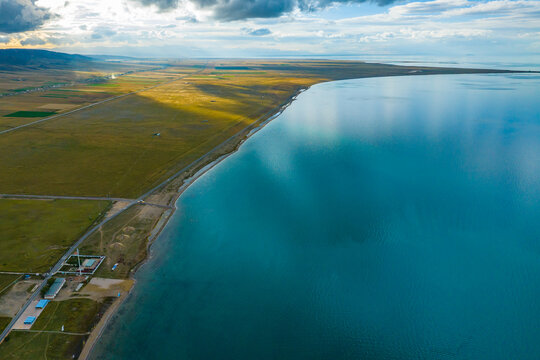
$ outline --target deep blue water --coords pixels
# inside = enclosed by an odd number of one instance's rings
[[[530,75],[446,75],[363,79],[320,84],[305,92],[281,115],[243,145],[241,149],[196,181],[178,200],[179,209],[154,246],[152,259],[137,273],[138,285],[96,349],[94,359],[232,359],[236,360],[293,359],[540,359],[540,76]]]

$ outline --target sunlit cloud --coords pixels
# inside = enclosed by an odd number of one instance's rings
[[[240,1],[205,0],[205,5],[200,1],[191,0],[154,2],[141,0],[41,0],[34,2],[30,0],[15,0],[19,3],[25,1],[40,14],[32,27],[25,30],[0,33],[0,47],[54,48],[62,51],[86,53],[112,53],[121,55],[198,57],[335,55],[363,56],[373,54],[445,54],[451,56],[497,56],[540,57],[540,0],[496,0],[492,1],[442,0],[401,2],[384,6],[371,2],[311,1],[291,0],[287,6],[274,8],[264,17],[254,17],[254,7],[236,20],[216,13],[226,6],[232,6]],[[278,1],[253,1],[264,9]]]

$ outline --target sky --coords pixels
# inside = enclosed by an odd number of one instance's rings
[[[434,0],[412,1],[377,0],[180,0],[0,0],[0,48],[18,47],[48,49],[72,53],[181,58],[190,57],[312,57],[434,59],[479,62],[488,60],[539,63],[540,55],[540,0]]]

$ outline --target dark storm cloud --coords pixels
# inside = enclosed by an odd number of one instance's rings
[[[285,13],[291,12],[297,5],[297,0],[190,0],[201,8],[211,8],[214,12],[214,16],[218,19],[227,21],[251,18],[268,18],[277,17]]]
[[[369,1],[382,5],[386,5],[392,3],[397,0],[187,0],[197,5],[200,8],[213,10],[215,19],[226,21],[240,20],[252,18],[270,18],[277,17],[290,12],[296,9],[306,12],[310,12],[319,10],[335,4],[344,3],[360,3]],[[169,10],[178,7],[179,0],[133,0],[145,5],[155,4],[163,11]]]
[[[51,13],[46,9],[35,5],[35,0],[0,0],[0,33],[14,33],[34,30],[40,27],[44,22],[52,17]]]

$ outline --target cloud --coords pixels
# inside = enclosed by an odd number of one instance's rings
[[[46,8],[39,7],[35,4],[35,0],[0,0],[0,33],[12,33],[23,32],[37,29],[53,16]]]
[[[99,27],[94,28],[91,37],[92,39],[97,40],[110,37],[115,35],[117,32],[114,30],[108,27],[104,26],[97,26]]]
[[[297,5],[297,0],[217,0],[190,0],[200,8],[208,8],[212,10],[215,18],[226,21],[239,20],[251,18],[269,18],[278,17],[295,9]]]
[[[267,28],[252,29],[248,28],[243,28],[245,29],[241,29],[247,34],[253,36],[264,36],[272,34],[271,30],[270,30]]]
[[[0,43],[5,44],[10,42],[10,37],[6,36],[0,36]]]
[[[190,3],[201,9],[208,9],[212,11],[213,17],[219,20],[226,21],[242,20],[253,18],[275,18],[297,10],[307,12],[311,12],[323,9],[330,6],[341,3],[361,3],[369,1],[381,5],[386,5],[392,3],[397,0],[186,0]],[[132,0],[146,6],[154,5],[163,11],[173,10],[179,6],[179,0]]]
[[[175,20],[182,21],[186,23],[198,23],[198,21],[196,17],[194,16],[179,16],[175,18]]]
[[[177,0],[134,0],[146,6],[155,5],[161,10],[169,10],[178,7],[179,1]]]
[[[30,37],[20,41],[20,44],[24,46],[29,45],[42,45],[46,44],[46,41],[38,37]]]

